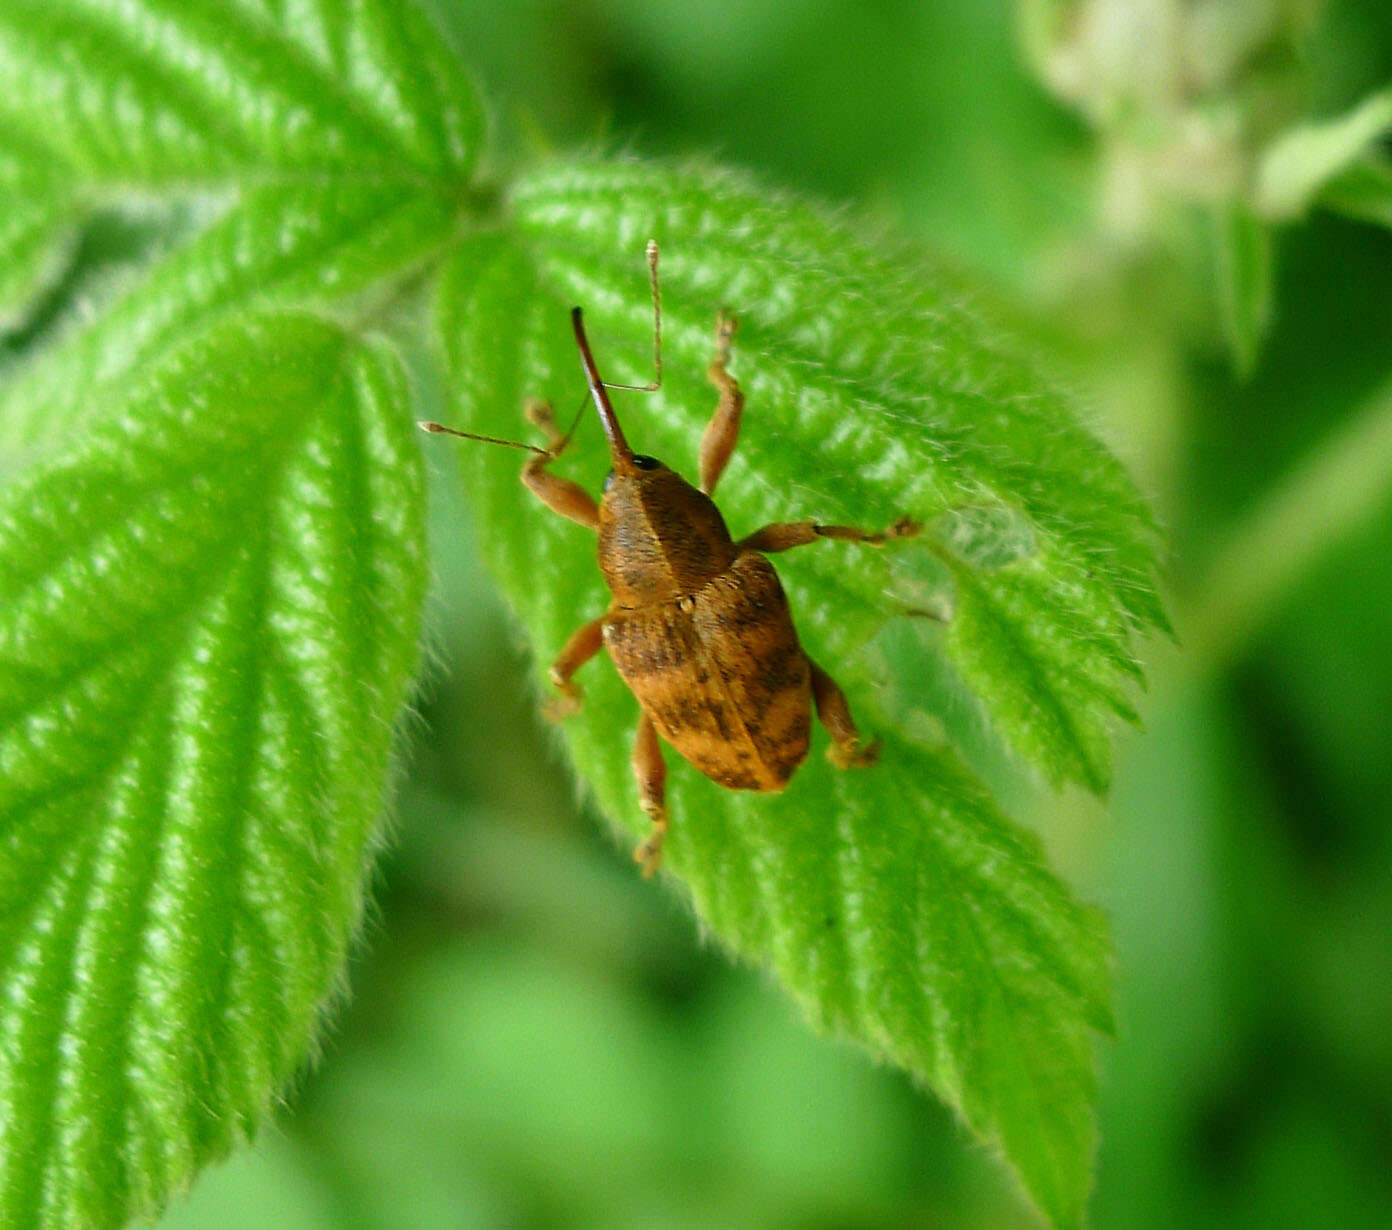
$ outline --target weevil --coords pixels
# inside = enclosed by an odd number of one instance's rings
[[[653,301],[655,382],[647,386],[607,385],[599,375],[578,306],[570,314],[588,390],[607,440],[612,465],[598,502],[579,484],[549,471],[575,431],[561,434],[547,402],[530,403],[527,416],[549,436],[546,449],[422,422],[422,429],[532,450],[520,476],[524,485],[552,511],[597,533],[598,563],[613,599],[608,611],[584,624],[569,638],[549,670],[557,694],[551,716],[565,716],[581,706],[575,673],[604,647],[641,708],[632,760],[641,805],[652,827],[633,855],[646,877],[658,871],[668,826],[662,739],[700,772],[728,789],[781,792],[808,753],[812,708],[832,739],[827,757],[841,769],[873,765],[879,745],[861,737],[840,686],[802,649],[782,585],[766,555],[831,537],[874,545],[919,533],[921,525],[907,516],[879,532],[806,521],[772,523],[736,541],[711,497],[737,443],[746,399],[729,367],[737,320],[722,309],[717,318],[714,355],[706,373],[719,398],[699,444],[699,490],[657,459],[632,451],[609,398],[610,388],[652,392],[662,385],[661,308],[655,241],[646,247]]]

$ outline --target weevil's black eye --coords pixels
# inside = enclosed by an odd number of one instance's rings
[[[662,468],[662,463],[653,457],[645,455],[634,455],[632,459],[635,468],[646,471],[652,471]],[[608,492],[614,480],[615,474],[611,468],[604,481],[603,490]]]

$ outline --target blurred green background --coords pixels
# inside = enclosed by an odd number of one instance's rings
[[[1392,80],[1392,23],[1385,0],[1008,4],[1003,0],[709,0],[699,5],[643,0],[435,0],[494,107],[498,175],[545,146],[710,154],[908,231],[953,261],[1053,359],[1090,419],[1126,460],[1173,533],[1168,578],[1180,645],[1150,644],[1145,734],[1122,732],[1118,780],[1109,805],[1002,782],[1016,816],[1041,830],[1062,873],[1113,914],[1118,944],[1119,1037],[1102,1047],[1101,1146],[1094,1226],[1386,1226],[1392,1215],[1392,399],[1392,231],[1317,210],[1276,230],[1272,324],[1252,374],[1239,380],[1223,339],[1209,206],[1243,177],[1250,144],[1297,118],[1335,114]],[[775,987],[704,945],[672,892],[642,882],[573,786],[539,717],[522,643],[478,568],[447,448],[432,447],[436,589],[429,612],[431,663],[401,759],[399,803],[347,1003],[327,1031],[322,1059],[254,1150],[205,1176],[166,1226],[1035,1226],[1002,1170],[936,1104],[850,1048],[813,1038]]]

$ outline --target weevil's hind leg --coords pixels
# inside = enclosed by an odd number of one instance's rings
[[[526,412],[528,419],[547,433],[549,451],[543,455],[533,456],[524,466],[521,477],[525,486],[553,511],[590,529],[598,528],[598,507],[593,497],[578,484],[550,473],[547,468],[564,450],[567,440],[558,430],[549,402],[534,401],[527,404]]]
[[[632,759],[632,764],[639,792],[641,806],[652,822],[651,830],[647,838],[635,848],[633,858],[640,866],[644,877],[649,878],[655,875],[661,864],[664,842],[668,826],[668,816],[665,801],[666,768],[656,730],[645,712],[640,718]]]
[[[581,626],[569,639],[553,663],[549,672],[551,681],[558,693],[549,699],[542,710],[550,720],[558,721],[580,710],[583,697],[582,691],[572,678],[576,671],[594,656],[602,646],[603,616]]]
[[[865,742],[859,732],[850,713],[844,693],[831,677],[808,657],[807,661],[810,669],[813,697],[818,717],[833,741],[827,753],[828,761],[840,768],[864,767],[874,764],[878,758],[879,748],[878,741]]]
[[[700,467],[701,490],[708,495],[713,492],[737,444],[744,405],[744,395],[738,383],[728,370],[732,341],[737,325],[736,319],[722,311],[718,316],[716,332],[716,354],[707,371],[708,378],[720,393],[718,405],[703,434],[700,447]]]
[[[738,549],[765,552],[778,552],[826,538],[853,541],[877,547],[888,541],[916,536],[922,529],[922,524],[908,517],[902,517],[882,531],[869,531],[853,527],[821,524],[810,521],[769,524],[736,543]]]

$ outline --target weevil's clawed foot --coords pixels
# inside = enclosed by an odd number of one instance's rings
[[[633,860],[639,864],[643,878],[653,878],[661,866],[665,838],[668,826],[667,812],[664,804],[644,804],[644,809],[652,820],[652,828],[647,838],[634,849]]]
[[[836,767],[841,769],[860,768],[872,766],[879,760],[880,744],[878,740],[865,741],[858,738],[842,743],[833,743],[827,750],[827,759]]]
[[[580,687],[572,681],[559,679],[552,675],[552,682],[558,690],[544,702],[542,708],[543,715],[552,722],[559,722],[580,711],[583,701],[583,693]]]
[[[922,523],[908,516],[900,518],[884,530],[880,532],[866,537],[864,541],[871,546],[881,546],[890,541],[914,537],[921,533],[923,527]]]
[[[524,408],[524,414],[528,421],[539,429],[546,435],[548,452],[554,457],[565,440],[557,425],[551,403],[540,399],[532,399],[527,402]]]
[[[531,399],[526,402],[524,409],[525,416],[529,422],[545,431],[554,430],[555,425],[554,413],[551,404],[547,401],[539,399]]]

